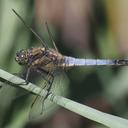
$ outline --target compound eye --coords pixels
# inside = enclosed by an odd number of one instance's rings
[[[19,57],[19,52],[16,52],[16,56]]]

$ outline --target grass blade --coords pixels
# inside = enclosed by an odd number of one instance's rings
[[[78,114],[91,120],[95,121],[111,128],[126,128],[128,125],[128,120],[126,119],[111,115],[97,110],[87,106],[73,101],[69,99],[65,98],[61,96],[58,96],[52,93],[50,93],[47,99],[67,109]],[[40,93],[42,89],[39,87],[31,83],[30,83],[27,85],[16,85],[23,82],[24,82],[24,80],[5,71],[1,69],[0,70],[0,77],[1,79],[9,82],[11,87],[11,85],[22,88],[30,92],[35,94],[36,95],[45,96],[47,93],[47,91],[45,90],[42,91],[42,93]],[[11,81],[12,76],[13,78]]]

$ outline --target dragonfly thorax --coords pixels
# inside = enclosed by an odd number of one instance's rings
[[[28,51],[24,49],[21,50],[16,53],[16,55],[15,60],[21,65],[26,65],[28,62]]]

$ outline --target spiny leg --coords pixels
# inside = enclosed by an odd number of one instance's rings
[[[49,80],[51,77],[51,80],[49,84],[49,87],[47,89],[48,92],[44,98],[43,97],[42,104],[42,108],[41,115],[43,113],[43,109],[44,103],[50,93],[51,88],[54,80],[54,78],[53,74],[50,74],[49,76]]]
[[[43,78],[46,82],[45,84],[44,82],[45,86],[41,89],[44,89],[46,87],[47,83],[50,84],[47,77],[45,77],[49,75],[49,73],[42,69],[37,69],[37,71]]]
[[[42,106],[41,110],[42,109],[40,112],[41,115],[43,111],[43,106],[46,99],[49,93],[48,94],[47,93],[45,97],[36,96],[36,97],[31,105],[31,111],[33,107],[34,108],[35,107],[37,103],[36,104],[37,100],[39,104],[40,101],[42,103],[41,107]],[[47,83],[49,85],[50,84],[49,80],[50,80],[52,85],[52,81],[54,80],[51,81],[51,77],[53,77],[53,76],[50,71],[49,74],[48,74],[46,79],[48,80],[43,83],[46,84],[45,86],[47,86]],[[51,85],[50,85],[47,90],[49,91],[51,86]],[[37,98],[41,97],[40,98],[40,99]],[[41,92],[40,91],[40,93],[41,93]],[[43,99],[42,100],[42,98],[43,98]]]
[[[44,89],[47,86],[47,82],[49,84],[48,78],[46,76],[48,76],[49,73],[41,68],[39,68],[35,71],[38,72],[43,78],[46,82],[44,82],[44,87],[42,89]],[[31,109],[34,104],[34,105],[39,96],[36,97],[34,100],[33,103],[31,104]],[[48,61],[48,62],[43,64],[42,67],[45,66],[51,62],[51,60]],[[46,73],[44,74],[44,73]],[[45,75],[45,74],[47,74]],[[43,56],[44,57],[44,56]]]
[[[44,89],[47,85],[51,85],[45,90],[50,91],[51,86],[53,82],[53,81],[52,79],[52,82],[49,82],[49,79],[51,75],[52,77],[53,78],[54,78],[53,75],[49,74],[47,76],[48,78],[43,77],[43,78],[47,81],[43,83],[44,85],[45,86],[41,89]],[[36,97],[31,105],[31,108],[33,106],[38,98],[39,97],[41,97],[39,95],[37,96]],[[46,99],[48,94],[43,98]],[[41,76],[44,76],[42,74],[44,74],[40,72],[41,74]],[[40,91],[40,93],[41,93],[41,92]]]
[[[30,82],[28,80],[31,68],[29,67],[27,70],[25,81],[26,85]]]
[[[43,78],[49,84],[48,78],[45,77],[48,76],[48,73],[46,74],[46,72],[44,70],[41,71],[41,70],[38,69],[36,70]],[[37,96],[36,97],[31,105],[31,108],[34,104],[35,103],[38,97],[41,97],[39,95]],[[43,90],[48,85],[46,83],[44,83],[45,84],[43,88],[41,87]],[[45,74],[44,73],[45,73]],[[46,74],[46,75],[45,75]]]

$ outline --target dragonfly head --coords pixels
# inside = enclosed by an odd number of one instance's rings
[[[28,63],[28,51],[23,49],[21,50],[17,52],[16,51],[16,55],[15,59],[20,65],[24,65]]]

